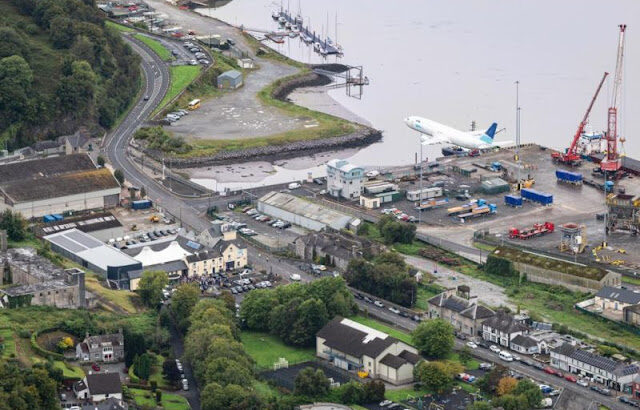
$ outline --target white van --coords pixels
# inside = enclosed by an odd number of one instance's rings
[[[505,351],[501,351],[499,354],[500,359],[501,359],[505,361],[510,362],[514,360],[512,355],[509,353]]]
[[[296,189],[301,187],[301,184],[296,182],[292,183],[291,182],[288,186],[288,190],[289,189],[291,190]]]
[[[290,277],[291,280],[294,281],[301,281],[301,276],[298,274],[291,274]]]

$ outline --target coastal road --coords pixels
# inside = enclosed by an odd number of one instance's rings
[[[558,389],[562,388],[573,393],[574,400],[583,401],[581,408],[588,409],[592,402],[600,403],[613,410],[620,410],[629,409],[630,407],[618,401],[617,397],[609,397],[601,395],[587,388],[585,388],[561,378],[548,374],[534,367],[525,365],[519,362],[506,362],[498,359],[498,355],[485,348],[479,347],[472,350],[472,355],[481,360],[486,362],[499,363],[518,373],[542,382]],[[395,314],[391,312],[386,308],[379,308],[372,304],[359,300],[355,300],[361,310],[365,310],[373,316],[378,318],[406,331],[412,331],[418,324],[412,320]],[[465,342],[455,338],[455,349],[461,349],[465,347]]]

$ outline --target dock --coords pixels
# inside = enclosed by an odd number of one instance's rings
[[[344,50],[336,43],[335,43],[328,37],[323,39],[313,30],[309,27],[304,25],[303,19],[299,16],[294,17],[290,11],[281,10],[273,14],[273,18],[277,20],[284,19],[284,24],[289,23],[290,25],[298,27],[300,37],[305,43],[313,45],[315,51],[323,55],[342,55]]]

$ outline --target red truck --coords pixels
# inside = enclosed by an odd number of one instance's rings
[[[509,233],[509,238],[514,239],[521,239],[525,240],[534,237],[540,236],[545,234],[554,232],[555,226],[552,222],[545,222],[541,223],[534,224],[532,228],[522,229],[514,228],[510,228]]]

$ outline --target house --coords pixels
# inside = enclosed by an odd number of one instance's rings
[[[52,155],[60,154],[64,152],[64,148],[62,144],[58,141],[52,140],[44,140],[42,141],[38,141],[31,146],[31,147],[37,154],[45,156]]]
[[[528,333],[528,328],[520,321],[513,316],[501,310],[499,310],[494,316],[486,320],[482,324],[482,335],[483,339],[509,348],[511,347],[511,342],[516,336],[526,334]]]
[[[63,136],[58,138],[58,142],[64,149],[66,155],[89,152],[93,150],[90,133],[86,127],[80,127],[74,134],[70,135]]]
[[[529,355],[534,354],[540,353],[540,348],[538,342],[532,338],[526,335],[519,334],[512,339],[510,348],[515,351],[520,353]]]
[[[635,292],[628,289],[619,288],[608,286],[604,286],[595,294],[595,305],[605,311],[612,311],[621,313],[624,309],[624,308],[640,304],[640,292]]]
[[[359,199],[363,191],[364,169],[345,160],[333,159],[326,163],[327,179],[327,190],[331,196],[353,200]]]
[[[217,76],[217,87],[220,89],[236,89],[243,85],[243,76],[241,72],[236,70],[229,70]]]
[[[220,220],[216,220],[212,222],[210,227],[199,234],[196,239],[200,243],[210,248],[215,246],[219,241],[224,240],[230,241],[237,239],[237,232],[233,225]]]
[[[640,326],[640,305],[635,305],[631,306],[623,307],[623,318],[626,323],[636,326]]]
[[[477,297],[469,297],[469,288],[463,285],[456,288],[448,289],[432,298],[428,302],[428,317],[431,319],[440,318],[452,324],[457,333],[469,336],[478,336],[482,334],[482,323],[495,315],[494,311],[477,303]]]
[[[120,377],[118,373],[97,373],[93,374],[89,374],[83,379],[73,384],[73,389],[75,394],[78,399],[91,401],[94,403],[98,403],[111,398],[121,401],[123,400],[122,393],[122,386],[120,381]]]
[[[640,399],[640,374],[636,374],[633,380],[631,389],[632,391],[632,397],[635,399]]]
[[[551,366],[566,372],[574,373],[588,378],[592,378],[612,389],[619,391],[628,391],[632,389],[633,383],[637,376],[639,369],[638,365],[621,362],[584,350],[578,348],[568,343],[565,343],[551,351]]]
[[[365,256],[374,256],[383,251],[384,247],[364,238],[354,236],[350,236],[337,232],[322,232],[318,233],[312,233],[296,238],[293,242],[294,250],[297,256],[304,260],[315,262],[313,258],[318,258],[322,259],[327,263],[341,270],[346,270],[349,263],[352,259]]]
[[[116,362],[124,360],[125,351],[124,346],[124,338],[121,328],[118,333],[91,336],[87,333],[83,341],[76,345],[76,358],[82,361],[105,362]]]
[[[117,399],[113,397],[111,397],[99,403],[90,403],[92,404],[86,403],[81,405],[79,410],[127,410],[129,407],[127,403],[122,400]]]
[[[378,378],[395,385],[413,382],[413,368],[422,359],[415,348],[382,332],[345,318],[336,317],[322,328],[316,335],[316,357],[326,360],[335,366],[344,370],[351,371],[363,372],[373,379]]]

